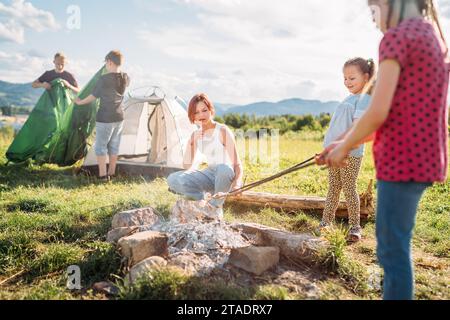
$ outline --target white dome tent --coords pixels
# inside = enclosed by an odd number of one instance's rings
[[[156,91],[162,91],[157,87],[153,87],[153,92],[150,96],[138,97],[129,96],[124,102],[124,124],[121,144],[119,150],[119,159],[117,167],[118,173],[122,174],[152,176],[152,177],[165,176],[175,171],[183,169],[183,161],[187,143],[197,126],[190,123],[186,110],[182,105],[186,105],[183,100],[177,97],[170,99],[163,93],[158,95]],[[92,173],[97,173],[97,160],[93,146],[84,160],[83,169]]]

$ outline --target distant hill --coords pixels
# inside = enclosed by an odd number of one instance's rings
[[[0,80],[0,106],[10,106],[12,105],[20,107],[33,107],[43,93],[43,89],[34,89],[31,87],[31,83],[23,84],[16,84],[3,81]]]
[[[232,108],[238,107],[238,105],[232,104],[226,104],[218,103],[214,103],[214,106],[216,110],[216,114],[218,115],[222,115],[226,113],[227,113],[228,110]]]
[[[323,102],[316,100],[308,100],[295,98],[285,100],[278,102],[260,102],[246,105],[242,105],[215,103],[216,113],[219,116],[230,113],[246,114],[259,116],[280,115],[290,114],[297,115],[303,115],[307,114],[318,115],[322,113],[333,113],[339,102],[334,101],[328,102]],[[0,80],[0,107],[4,106],[31,107],[35,105],[42,93],[44,89],[32,89],[31,83],[23,84],[16,84],[3,81]]]
[[[230,107],[224,110],[219,108],[217,114],[221,116],[228,113],[233,113],[253,115],[259,116],[282,115],[288,114],[299,115],[307,115],[305,114],[319,115],[322,113],[333,113],[339,102],[335,101],[327,102],[323,102],[316,100],[308,100],[295,98],[273,103],[271,102],[260,102],[247,105]]]

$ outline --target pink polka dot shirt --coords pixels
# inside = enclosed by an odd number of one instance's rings
[[[442,182],[446,180],[448,164],[448,133],[447,129],[448,113],[447,97],[450,67],[445,61],[445,51],[439,37],[431,23],[422,18],[410,18],[386,33],[380,45],[380,63],[385,60],[392,59],[398,61],[401,67],[401,73],[389,115],[387,120],[377,132],[374,144],[374,156],[378,179],[390,182]]]

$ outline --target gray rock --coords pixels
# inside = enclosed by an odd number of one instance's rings
[[[316,261],[319,250],[327,245],[326,241],[323,240],[308,234],[295,234],[279,231],[269,231],[271,230],[261,233],[261,240],[264,245],[275,246],[280,249],[280,253],[294,261],[310,263]]]
[[[124,227],[140,226],[147,225],[153,225],[159,222],[159,217],[156,210],[150,207],[146,208],[138,209],[127,211],[121,212],[115,215],[112,220],[112,229]]]
[[[130,271],[126,277],[126,281],[128,281],[128,283],[133,283],[139,278],[153,270],[159,269],[166,266],[167,265],[167,261],[163,258],[158,256],[153,256],[142,261],[135,265]]]
[[[151,231],[153,225],[145,225],[141,226],[123,227],[114,229],[108,232],[107,237],[107,242],[112,243],[117,243],[121,238],[129,236],[136,233],[148,231]]]
[[[191,201],[184,199],[180,199],[175,204],[169,217],[169,220],[177,222],[183,224],[192,222],[196,221],[213,220],[223,220],[223,208],[215,208],[208,206],[208,202],[203,200],[201,201]]]
[[[117,243],[120,239],[124,237],[129,236],[135,233],[139,230],[139,226],[135,226],[133,227],[123,227],[114,229],[108,232],[106,239],[107,243]]]
[[[209,256],[205,254],[201,255],[195,254],[192,252],[187,251],[185,252],[181,252],[177,254],[171,256],[168,263],[171,266],[177,267],[181,270],[183,270],[184,274],[191,276],[204,276],[209,274],[216,266]]]
[[[128,259],[130,265],[132,266],[147,258],[154,256],[168,256],[168,236],[163,233],[152,231],[147,231],[145,232],[137,233],[133,235],[119,239],[118,245],[122,255]]]
[[[247,247],[245,248],[232,249],[228,262],[229,263],[248,272],[252,273],[256,275],[261,275],[266,271],[274,267],[278,264],[279,260],[279,255],[280,251],[278,247]]]
[[[254,243],[259,246],[268,246],[277,247],[280,249],[280,253],[285,256],[294,261],[303,262],[313,262],[317,257],[317,253],[319,250],[327,245],[326,241],[308,234],[295,234],[261,225],[249,223],[238,223],[231,226],[247,235],[250,235],[250,238],[254,239]]]

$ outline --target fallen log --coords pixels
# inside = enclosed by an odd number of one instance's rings
[[[324,210],[326,199],[322,197],[310,196],[298,196],[274,194],[248,191],[250,192],[245,192],[239,196],[231,196],[227,198],[226,205],[238,205],[246,207],[266,208],[266,207],[288,211],[300,211],[320,213]],[[367,191],[360,195],[361,205],[361,219],[365,220],[374,214],[372,186],[372,180]],[[336,214],[337,217],[342,218],[348,218],[348,211],[345,201],[340,201]]]
[[[272,228],[257,224],[251,223],[235,223],[231,227],[249,236],[254,235],[254,245],[261,246],[279,247],[281,255],[286,257],[295,262],[312,263],[316,261],[320,249],[326,247],[326,241],[308,234],[295,234],[287,232],[283,230]]]

